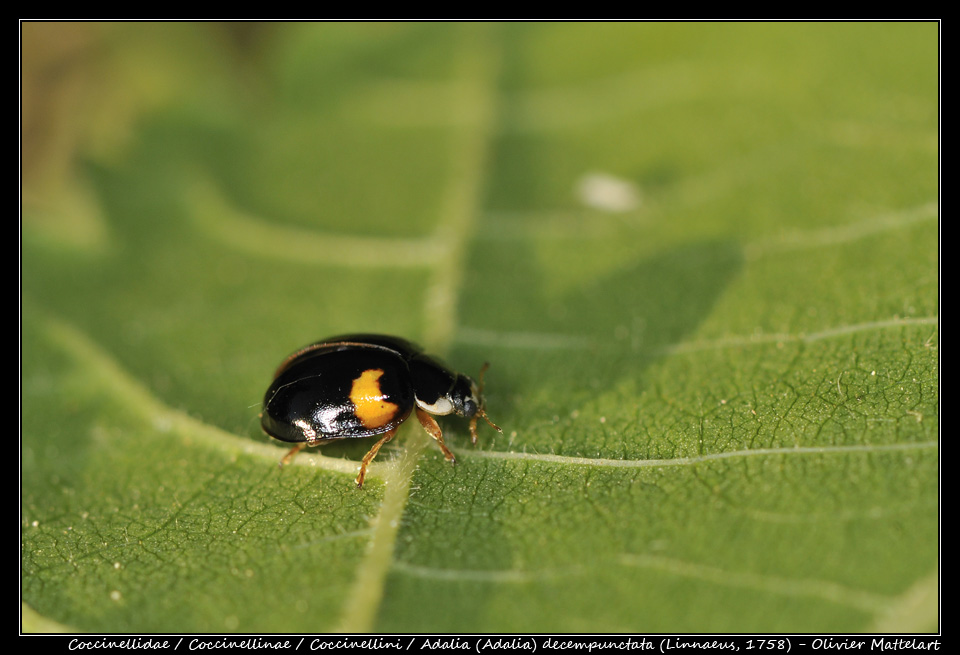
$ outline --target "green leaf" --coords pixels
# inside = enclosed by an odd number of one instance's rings
[[[21,516],[24,631],[638,631],[934,631],[938,629],[938,26],[934,23],[507,24],[339,24],[74,26],[94,46],[72,57],[74,78],[23,144],[35,165],[25,177],[22,253]],[[376,459],[362,491],[351,483],[368,443],[334,443],[278,468],[286,449],[259,430],[260,401],[276,365],[299,345],[348,331],[386,332],[414,339],[470,375],[488,360],[487,409],[504,434],[483,427],[475,448],[462,420],[441,423],[459,463],[451,468],[419,425],[407,425]],[[24,34],[44,54],[60,25],[38,24]],[[35,134],[70,134],[45,150]],[[105,123],[128,135],[106,143]]]

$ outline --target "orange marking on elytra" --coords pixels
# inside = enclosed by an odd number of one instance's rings
[[[395,418],[399,410],[399,406],[386,400],[380,386],[379,379],[385,372],[381,369],[367,369],[353,382],[350,394],[350,401],[354,404],[356,415],[364,427],[372,429],[382,427]]]

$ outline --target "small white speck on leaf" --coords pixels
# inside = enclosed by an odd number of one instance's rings
[[[582,176],[578,181],[576,187],[576,194],[581,203],[588,207],[608,212],[626,212],[636,209],[641,203],[641,195],[639,190],[632,182],[604,173],[589,173]]]

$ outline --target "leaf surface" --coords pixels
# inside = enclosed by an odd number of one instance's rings
[[[25,33],[30,65],[42,70],[71,54],[77,65],[25,141],[22,271],[21,585],[24,630],[320,632],[567,632],[931,631],[938,629],[938,27],[935,23],[705,24],[560,24],[466,24],[74,25],[77,51],[53,52],[54,24],[34,24]],[[487,409],[504,434],[483,427],[475,448],[462,420],[441,421],[459,463],[452,469],[419,426],[409,425],[380,453],[361,492],[351,482],[368,443],[332,443],[279,469],[285,448],[262,435],[257,414],[272,371],[290,351],[320,338],[353,330],[411,337],[471,376],[488,360]]]

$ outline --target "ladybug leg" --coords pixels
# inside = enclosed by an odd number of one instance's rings
[[[289,464],[296,455],[302,450],[309,445],[307,442],[303,442],[296,445],[281,459],[279,464],[280,468],[284,467],[284,466]]]
[[[471,435],[471,440],[473,444],[477,444],[477,424],[479,419],[482,418],[493,428],[502,434],[502,429],[490,420],[483,409],[481,408],[470,421],[469,427]]]
[[[416,412],[418,418],[421,424],[428,434],[436,440],[445,457],[451,464],[455,464],[456,460],[454,455],[447,447],[444,442],[441,429],[435,419],[421,408],[417,407]]]
[[[308,423],[300,420],[294,422],[303,432],[306,440],[297,444],[280,460],[280,468],[290,463],[297,454],[306,447],[318,445],[323,439],[318,437],[316,433]]]
[[[358,489],[362,488],[367,469],[369,464],[376,456],[381,447],[386,443],[391,440],[396,433],[398,428],[396,427],[387,432],[373,445],[368,453],[364,457],[361,463],[360,470],[355,481]]]

